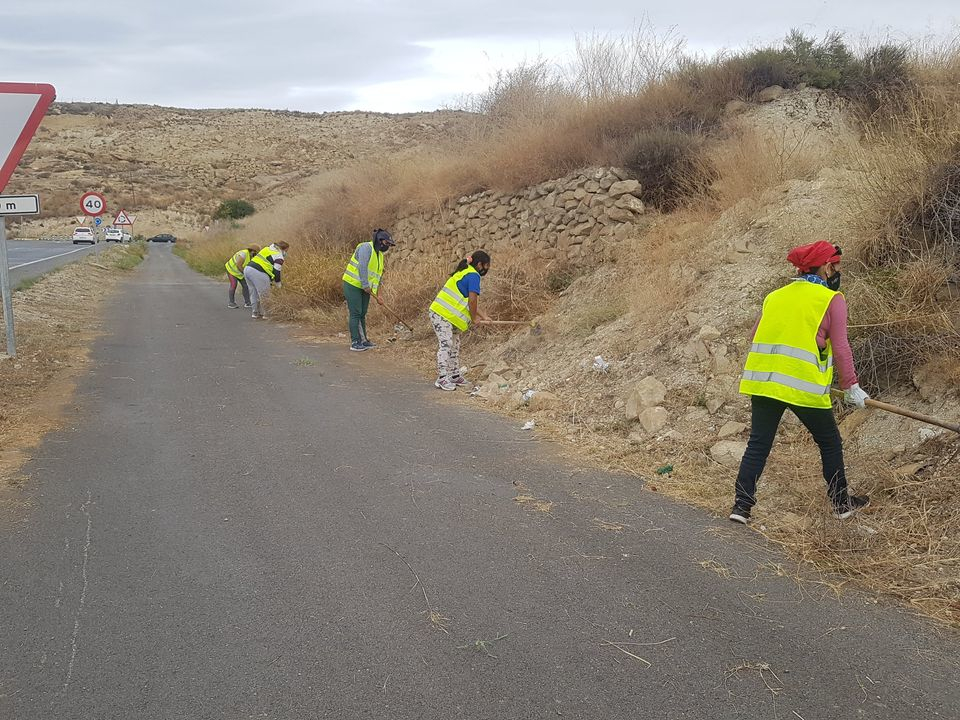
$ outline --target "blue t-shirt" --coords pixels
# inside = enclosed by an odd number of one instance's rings
[[[457,283],[457,287],[463,297],[469,299],[469,293],[474,292],[480,295],[480,282],[481,278],[478,273],[471,273],[461,278]]]

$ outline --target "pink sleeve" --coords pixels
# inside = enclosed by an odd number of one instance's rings
[[[847,307],[843,295],[838,294],[831,300],[818,332],[818,345],[825,347],[827,338],[831,342],[835,366],[839,374],[841,389],[845,390],[858,382],[852,354],[847,335]]]

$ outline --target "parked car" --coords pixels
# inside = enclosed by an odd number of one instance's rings
[[[91,228],[85,227],[76,227],[73,233],[72,238],[73,244],[85,243],[94,244],[97,242],[97,236]]]
[[[124,242],[124,233],[120,228],[114,227],[107,227],[104,233],[104,240],[107,242]]]
[[[128,243],[133,242],[133,238],[132,234],[125,230],[122,230],[122,242]]]
[[[163,242],[176,243],[176,238],[171,234],[159,234],[148,238],[147,242]]]

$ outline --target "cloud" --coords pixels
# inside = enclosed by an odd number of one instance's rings
[[[272,0],[240,0],[214,5],[193,0],[135,3],[124,0],[32,0],[0,8],[0,65],[11,80],[53,83],[61,99],[94,99],[200,107],[273,107],[321,111],[359,107],[388,110],[428,109],[463,92],[476,92],[494,71],[528,58],[569,50],[576,34],[625,31],[642,19],[643,8],[624,0],[593,4],[570,0],[487,0],[484,4],[428,0],[401,3],[393,0]],[[677,0],[645,9],[654,25],[664,29],[674,26],[697,48],[734,47],[775,40],[795,26],[821,33],[833,27],[856,33],[881,33],[889,26],[914,34],[946,28],[959,15],[952,2],[933,0],[907,7],[891,0],[840,3],[749,0],[709,3],[702,0]]]

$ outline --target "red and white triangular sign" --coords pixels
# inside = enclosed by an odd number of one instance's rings
[[[79,225],[84,225],[86,221],[87,217],[85,216],[75,216],[76,223]]]
[[[55,89],[50,84],[22,83],[8,83],[0,82],[0,193],[4,189],[55,96]]]
[[[121,209],[115,218],[114,223],[117,226],[132,225],[132,221],[127,214],[125,210]]]

